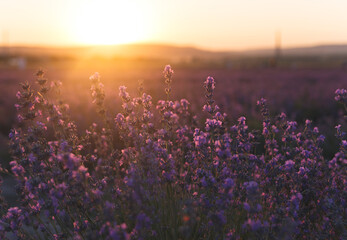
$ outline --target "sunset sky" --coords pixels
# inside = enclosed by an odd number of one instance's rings
[[[167,43],[179,45],[190,45],[206,49],[225,50],[236,50],[273,47],[276,32],[281,32],[283,47],[304,46],[322,44],[340,44],[347,43],[347,16],[346,12],[347,4],[346,0],[217,0],[129,0],[125,1],[111,0],[0,0],[0,44],[5,45],[52,45],[66,46],[104,44],[113,44],[137,42],[156,43]]]

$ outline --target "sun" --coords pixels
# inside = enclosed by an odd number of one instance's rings
[[[82,44],[102,45],[117,44],[136,42],[143,40],[146,36],[145,19],[144,21],[143,9],[140,5],[133,1],[117,0],[101,0],[97,1],[83,1],[76,12],[73,23],[73,34],[76,41]]]

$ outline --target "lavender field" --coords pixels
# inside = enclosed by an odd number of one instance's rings
[[[334,93],[337,88],[347,88],[347,70],[337,67],[312,66],[295,69],[286,66],[282,68],[261,68],[252,66],[251,68],[228,68],[224,66],[210,66],[206,65],[194,66],[177,63],[171,94],[174,99],[186,98],[190,103],[191,111],[199,116],[199,123],[204,125],[204,119],[201,115],[201,110],[205,100],[202,82],[210,75],[216,79],[218,87],[214,97],[222,111],[228,114],[229,121],[235,122],[240,115],[246,116],[252,128],[261,129],[261,116],[256,104],[257,100],[263,97],[268,100],[272,116],[285,112],[291,120],[295,120],[302,124],[308,119],[312,120],[329,139],[328,143],[324,146],[325,154],[331,158],[335,152],[337,141],[331,130],[331,126],[342,124],[343,114],[343,109],[334,99]],[[143,81],[144,91],[152,96],[155,103],[165,97],[162,69],[166,62],[162,60],[156,62],[150,61],[106,61],[99,62],[59,61],[46,61],[30,64],[24,71],[4,66],[0,67],[0,140],[5,146],[9,131],[15,125],[17,116],[14,105],[17,101],[15,96],[21,83],[27,81],[35,83],[35,73],[41,66],[46,72],[46,76],[49,80],[61,82],[61,98],[69,104],[71,117],[80,126],[80,130],[84,129],[94,122],[100,120],[93,114],[89,114],[96,109],[91,102],[89,77],[93,70],[100,72],[105,89],[106,95],[105,102],[112,116],[121,111],[121,101],[117,93],[119,86],[123,85],[127,86],[129,92],[136,95],[139,81]],[[2,155],[6,155],[6,146],[0,151]]]
[[[0,69],[1,82],[1,123],[3,196],[1,201],[0,239],[7,239],[346,239],[346,176],[347,150],[346,133],[347,73],[342,69],[235,69],[214,68],[206,69],[189,68],[179,65],[178,69],[152,63],[110,68],[104,65],[94,66],[100,72],[89,75],[84,67],[48,66],[47,74],[43,71]]]
[[[263,0],[251,1],[219,0],[186,1],[140,0],[123,1],[119,0],[13,0],[0,2],[0,124],[0,240],[322,240],[347,240],[347,31],[343,31],[347,22],[347,1],[338,0],[292,1]]]

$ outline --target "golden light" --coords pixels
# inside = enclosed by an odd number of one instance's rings
[[[144,8],[134,1],[104,0],[100,0],[98,1],[83,1],[76,11],[75,19],[73,24],[73,34],[76,41],[82,44],[100,44],[104,45],[109,44],[115,44],[135,42],[143,40],[146,38],[146,28],[144,16]]]

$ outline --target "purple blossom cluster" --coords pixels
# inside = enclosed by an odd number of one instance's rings
[[[347,189],[346,167],[347,161],[347,146],[346,135],[341,125],[336,127],[336,136],[340,143],[339,150],[331,160],[323,156],[324,137],[309,119],[303,126],[287,119],[284,113],[271,118],[266,99],[259,99],[258,105],[263,118],[262,130],[248,129],[247,120],[243,115],[233,124],[214,102],[213,95],[216,84],[214,78],[208,77],[204,83],[206,94],[206,103],[203,107],[206,117],[205,121],[200,121],[190,112],[188,100],[170,101],[171,84],[174,72],[168,64],[164,70],[167,99],[158,101],[153,107],[152,98],[140,88],[138,96],[132,98],[123,85],[119,89],[119,95],[122,102],[122,111],[111,118],[104,105],[105,93],[98,72],[92,76],[92,98],[103,121],[93,124],[84,131],[80,131],[68,115],[68,105],[52,97],[57,84],[49,85],[41,70],[37,75],[37,91],[26,82],[17,94],[17,103],[19,127],[10,132],[10,147],[13,159],[10,163],[11,171],[1,170],[17,179],[18,200],[15,206],[8,207],[0,198],[0,239],[190,239],[346,239]],[[347,90],[338,89],[335,100],[345,103]],[[202,127],[197,123],[204,122]]]

